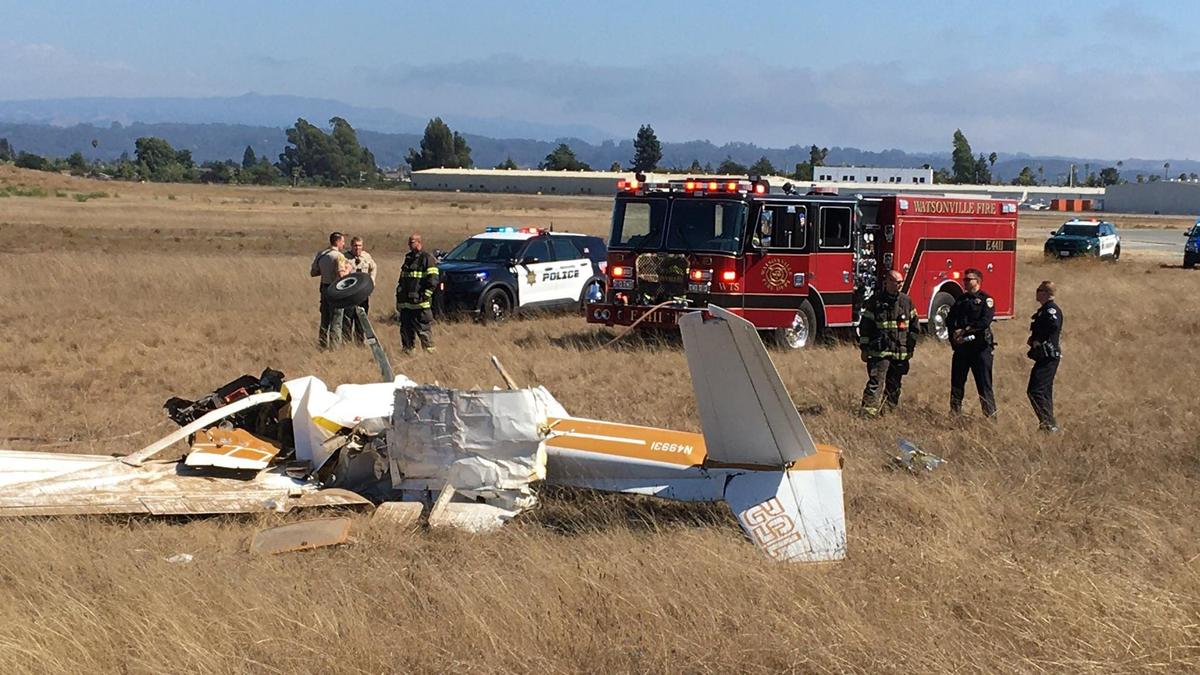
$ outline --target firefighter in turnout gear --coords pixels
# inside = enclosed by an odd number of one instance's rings
[[[864,304],[859,327],[859,340],[862,357],[867,367],[868,380],[862,396],[862,414],[871,417],[877,416],[886,408],[895,408],[899,402],[903,376],[907,374],[915,346],[919,327],[918,315],[910,298],[899,290],[904,277],[898,271],[892,271],[885,277],[882,291],[871,296]]]
[[[1028,356],[1034,363],[1030,375],[1027,391],[1030,402],[1039,421],[1039,430],[1050,432],[1058,431],[1053,409],[1053,384],[1061,357],[1060,337],[1063,324],[1063,313],[1055,301],[1056,285],[1050,281],[1043,281],[1036,290],[1036,298],[1040,306],[1031,319]]]
[[[951,413],[961,413],[967,373],[973,374],[983,413],[988,417],[994,417],[997,412],[992,383],[993,348],[995,344],[991,327],[994,317],[994,299],[981,289],[982,271],[972,268],[965,271],[966,292],[959,297],[951,308],[946,320],[953,352],[951,371]]]
[[[412,351],[418,337],[424,350],[431,353],[434,349],[431,331],[433,321],[432,308],[432,298],[439,281],[439,273],[435,256],[423,250],[421,235],[413,233],[408,241],[410,251],[406,256],[401,270],[396,292],[397,309],[399,313],[402,348],[406,354]]]

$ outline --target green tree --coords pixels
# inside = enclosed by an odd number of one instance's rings
[[[614,161],[610,167],[610,172],[620,172],[623,170],[620,162]]]
[[[21,151],[15,159],[15,165],[19,168],[44,171],[52,170],[52,165],[47,159],[37,154]]]
[[[795,171],[792,176],[794,179],[804,181],[812,181],[814,178],[814,169],[811,162],[802,162],[796,164]]]
[[[1036,185],[1036,180],[1030,166],[1024,166],[1019,173],[1017,177],[1013,179],[1012,184],[1022,186],[1031,186]]]
[[[331,133],[327,134],[301,117],[286,133],[288,143],[280,157],[278,168],[283,174],[292,176],[295,181],[305,178],[329,185],[343,185],[375,182],[377,171],[373,154],[359,144],[355,130],[347,121],[339,117],[330,119]]]
[[[934,171],[933,178],[933,182],[936,184],[945,184],[955,182],[955,177],[951,172],[944,168],[939,168]]]
[[[640,126],[633,144],[635,152],[632,162],[632,170],[646,172],[654,171],[662,157],[662,149],[661,144],[651,126],[647,124]]]
[[[16,154],[7,138],[0,138],[0,161],[12,161]]]
[[[953,137],[952,164],[953,169],[953,183],[972,183],[976,177],[976,164],[970,144],[961,130],[955,130]]]
[[[982,185],[990,184],[992,179],[988,161],[982,153],[976,159],[973,180],[971,182]]]
[[[427,125],[420,143],[420,150],[410,148],[406,160],[414,171],[438,167],[453,168],[471,168],[470,149],[464,137],[450,129],[439,117],[434,117]]]
[[[553,151],[546,156],[543,162],[539,164],[539,168],[547,170],[570,171],[591,170],[590,166],[578,160],[576,156],[569,146],[564,143],[560,143]]]
[[[745,175],[749,173],[747,167],[736,162],[729,156],[717,167],[716,173],[720,175]]]
[[[247,145],[244,152],[241,165],[243,169],[251,169],[258,163],[258,159],[254,150],[251,145]]]
[[[206,183],[217,183],[228,184],[234,182],[236,174],[235,171],[235,166],[232,161],[222,162],[210,161],[202,164],[201,167],[200,181]]]
[[[67,164],[72,174],[78,176],[85,175],[88,171],[89,167],[81,152],[75,150],[67,159]]]
[[[271,164],[267,157],[263,156],[255,166],[245,173],[249,181],[257,185],[271,185],[280,177],[280,173],[278,169],[275,165]]]
[[[820,148],[815,144],[810,147],[810,158],[809,163],[811,167],[823,166],[828,154],[828,148]]]
[[[700,164],[698,159],[694,159],[689,167],[686,172],[691,174],[696,175],[704,173],[704,169]]]
[[[766,156],[762,156],[759,160],[749,167],[748,173],[752,175],[763,176],[773,175],[777,172],[776,169]]]
[[[177,153],[165,139],[154,137],[141,137],[135,140],[135,156],[138,163],[144,167],[141,172],[146,179],[156,181],[167,182],[171,177],[181,174]]]
[[[498,170],[515,170],[519,168],[510,156],[508,156],[505,161],[495,167]]]

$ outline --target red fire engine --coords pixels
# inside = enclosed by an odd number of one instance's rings
[[[945,320],[951,304],[963,291],[963,272],[976,267],[984,273],[984,288],[994,297],[996,318],[1012,318],[1014,310],[1017,210],[1015,201],[919,195],[842,196],[829,193],[798,194],[789,184],[774,192],[766,181],[741,177],[696,178],[649,185],[640,180],[621,181],[614,205],[608,255],[607,288],[602,301],[586,306],[589,323],[667,327],[674,325],[680,313],[716,304],[743,316],[785,348],[802,348],[827,328],[856,325],[862,303],[888,271],[897,270],[905,275],[903,290],[911,297],[923,322],[941,339],[946,339]]]

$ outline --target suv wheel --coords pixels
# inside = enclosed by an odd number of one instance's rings
[[[500,288],[493,288],[485,293],[482,300],[480,318],[483,323],[498,323],[507,320],[511,313],[511,302],[507,294]]]

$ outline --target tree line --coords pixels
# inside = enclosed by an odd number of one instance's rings
[[[133,157],[124,152],[115,162],[87,161],[78,150],[64,159],[42,157],[28,152],[17,152],[7,140],[0,137],[0,161],[11,161],[24,168],[145,181],[344,186],[372,186],[386,183],[371,151],[358,141],[358,134],[346,119],[333,117],[325,130],[301,118],[285,132],[287,144],[275,161],[247,146],[240,162],[234,160],[194,162],[188,149],[175,149],[165,139],[154,136],[138,137]],[[774,165],[765,155],[747,166],[728,156],[716,165],[694,159],[689,166],[662,166],[663,147],[650,124],[642,124],[632,142],[632,155],[626,163],[613,162],[607,170],[657,171],[701,175],[784,175],[800,181],[812,181],[817,167],[826,166],[830,148],[810,145],[807,161],[795,163],[791,171]],[[405,159],[411,170],[473,167],[472,151],[464,135],[451,129],[439,116],[430,120],[416,148],[410,147]],[[975,154],[963,131],[956,129],[951,140],[950,166],[933,169],[929,163],[922,167],[933,170],[934,183],[993,184],[993,170],[998,157],[996,152]],[[1079,173],[1073,164],[1066,176],[1057,175],[1050,178],[1063,184],[1101,187],[1121,182],[1121,161],[1093,172],[1088,164]],[[560,142],[535,167],[546,170],[584,171],[593,169],[565,142]],[[1010,184],[1019,185],[1047,185],[1044,167],[1024,166]],[[521,167],[509,156],[496,169],[516,169]],[[1138,175],[1138,182],[1159,180],[1158,174]],[[1196,180],[1196,174],[1180,173],[1179,180]],[[1167,179],[1168,162],[1161,177]]]

